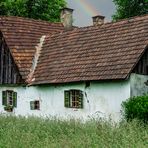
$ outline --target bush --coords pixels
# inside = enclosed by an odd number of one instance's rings
[[[132,97],[127,100],[123,102],[122,103],[122,114],[124,118],[128,121],[137,118],[135,119],[141,120],[147,123],[148,121],[148,95],[144,95],[146,96],[142,96]]]

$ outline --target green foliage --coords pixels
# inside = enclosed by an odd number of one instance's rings
[[[139,96],[130,98],[124,102],[122,104],[122,111],[123,115],[127,121],[132,120],[136,118],[145,122],[148,122],[148,95],[144,95],[146,96]]]
[[[60,18],[60,9],[66,6],[66,2],[63,0],[1,0],[0,5],[0,15],[17,16],[27,17],[30,18],[46,20],[52,22],[58,22]]]
[[[4,105],[4,110],[7,111],[12,112],[13,110],[13,106],[7,105],[5,107]]]
[[[8,116],[0,116],[0,147],[3,148],[62,148],[60,147],[68,148],[88,148],[86,147],[95,148],[125,148],[129,147],[134,148],[148,148],[148,143],[147,139],[148,135],[148,126],[141,123],[135,120],[131,122],[125,123],[127,122],[122,122],[118,124],[113,124],[103,121],[99,121],[91,120],[85,123],[82,123],[78,121],[72,120],[67,121],[63,121],[56,119],[42,119],[31,117],[28,118]]]
[[[114,4],[115,2],[116,8],[116,13],[112,16],[113,20],[117,20],[131,17],[135,16],[144,15],[142,14],[147,14],[148,12],[148,0],[113,0]]]

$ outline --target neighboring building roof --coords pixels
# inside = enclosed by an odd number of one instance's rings
[[[93,26],[76,29],[71,31],[63,32],[59,34],[46,37],[43,47],[34,76],[32,80],[32,84],[58,83],[97,80],[105,80],[126,79],[144,52],[148,43],[148,15],[143,16],[129,19],[122,20],[118,22],[111,23],[107,23],[103,25],[96,27]]]
[[[40,40],[41,37],[46,34],[50,35],[51,34],[62,31],[63,29],[63,25],[60,23],[50,23],[46,21],[35,20],[31,19],[24,18],[12,16],[8,17],[4,16],[0,16],[0,31],[1,31],[10,50],[15,62],[19,69],[21,75],[24,80],[26,80],[31,68],[34,55],[36,50],[36,46],[39,44]]]

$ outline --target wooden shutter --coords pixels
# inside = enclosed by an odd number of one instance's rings
[[[64,103],[65,107],[70,107],[70,91],[64,91]]]
[[[17,107],[17,92],[12,92],[13,102],[13,107]]]
[[[6,107],[7,103],[7,91],[2,91],[2,105],[5,105]]]
[[[40,110],[40,101],[36,100],[35,102],[34,100],[34,109],[39,110]]]
[[[79,108],[83,108],[83,92],[81,91],[79,91]]]
[[[30,101],[30,109],[33,110],[35,109],[35,105],[34,101]]]

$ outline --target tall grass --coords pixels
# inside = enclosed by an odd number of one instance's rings
[[[20,117],[4,116],[0,115],[0,148],[148,148],[148,126],[141,123],[137,121],[133,121],[129,123],[123,122],[117,124],[111,125],[109,122],[92,120],[85,123],[80,123],[82,122],[72,120],[68,121],[63,121],[56,119],[41,119],[33,117],[28,118]]]

